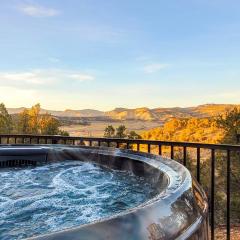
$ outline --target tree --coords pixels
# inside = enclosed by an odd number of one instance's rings
[[[17,129],[18,133],[23,134],[29,134],[31,133],[30,124],[29,126],[30,117],[28,113],[28,111],[29,110],[25,109],[20,113],[19,112],[17,124]]]
[[[141,139],[141,136],[134,131],[130,131],[128,135],[128,138],[131,139]]]
[[[223,129],[225,132],[224,142],[227,143],[236,144],[238,139],[237,140],[237,136],[240,132],[240,108],[239,108],[236,107],[231,110],[227,111],[225,114],[221,115],[217,118],[217,123],[218,127]]]
[[[40,132],[43,135],[56,135],[60,133],[59,129],[60,125],[60,124],[59,120],[53,117],[49,114],[45,114],[43,115],[42,115],[39,122]]]
[[[9,114],[4,104],[2,102],[0,105],[0,133],[4,134],[8,134],[12,131],[13,127],[12,117]]]
[[[111,125],[110,125],[106,127],[104,131],[104,137],[109,138],[110,138],[114,137],[115,131],[114,127]]]
[[[32,108],[28,110],[28,113],[30,117],[29,121],[29,125],[31,133],[32,134],[37,134],[39,132],[40,124],[41,117],[40,116],[40,105],[39,103],[35,105],[31,107]]]
[[[126,128],[124,125],[120,125],[117,129],[116,127],[116,135],[114,135],[118,138],[125,138],[126,136],[126,132],[125,134]]]
[[[59,130],[59,135],[64,136],[69,136],[69,133],[67,131],[63,130]]]
[[[62,135],[66,136],[69,134],[65,131],[60,130],[61,125],[59,120],[48,113],[42,114],[40,112],[41,109],[40,104],[35,105],[29,109],[25,109],[19,114],[18,119],[18,125],[17,123],[18,128],[18,132],[24,134],[33,134],[52,135]]]
[[[225,114],[219,116],[216,121],[218,126],[218,127],[223,129],[225,134],[223,138],[222,143],[235,144],[237,144],[237,136],[240,132],[240,108],[239,108],[234,107],[232,110],[228,110]],[[240,203],[240,194],[239,190],[240,182],[240,157],[239,153],[233,152],[231,154],[231,195],[232,214],[233,213],[235,214],[231,217],[234,219],[234,222],[240,222],[240,211],[239,207]],[[223,182],[226,177],[226,164],[223,164],[223,161],[220,162],[218,170],[219,172],[219,184],[220,186],[224,186]]]

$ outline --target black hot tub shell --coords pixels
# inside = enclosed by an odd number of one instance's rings
[[[156,195],[152,198],[138,206],[107,218],[88,224],[44,235],[36,236],[28,239],[49,240],[103,240],[107,239],[122,240],[138,240],[189,239],[208,239],[208,206],[206,196],[201,188],[185,167],[173,160],[150,154],[118,149],[97,147],[84,147],[60,145],[6,145],[0,147],[0,167],[6,167],[32,165],[36,165],[55,161],[70,160],[93,162],[109,168],[132,171],[136,175],[143,176],[150,181],[156,191]]]

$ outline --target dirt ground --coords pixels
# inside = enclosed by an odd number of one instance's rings
[[[226,238],[226,227],[220,227],[215,230],[215,239],[220,240],[225,240]],[[231,240],[240,240],[240,224],[239,226],[235,226],[231,228]]]
[[[104,133],[104,129],[109,125],[111,125],[115,128],[119,126],[120,125],[125,125],[128,131],[134,130],[135,131],[139,134],[144,131],[147,130],[157,127],[161,126],[161,123],[157,122],[153,122],[135,121],[118,121],[120,122],[112,121],[94,121],[89,125],[85,126],[81,125],[62,126],[61,129],[66,131],[69,132],[70,136],[94,137],[103,137]]]

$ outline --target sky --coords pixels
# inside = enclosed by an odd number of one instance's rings
[[[158,107],[189,106],[210,103],[240,103],[240,0],[234,0],[134,0],[0,0],[0,102],[4,102],[7,107],[29,107],[39,102],[43,108],[60,110],[67,109],[82,109],[89,108],[103,110],[110,110],[116,107],[125,107],[129,108],[144,107],[154,108]]]

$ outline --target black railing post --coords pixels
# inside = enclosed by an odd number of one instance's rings
[[[137,150],[139,153],[140,149],[140,145],[141,144],[137,143]]]
[[[151,153],[151,145],[149,144],[147,144],[148,148],[148,153]]]
[[[171,145],[171,154],[170,152],[171,156],[171,157],[169,158],[174,159],[174,147],[175,146]]]
[[[187,149],[185,145],[183,148],[183,165],[186,166],[187,162]]]
[[[158,145],[158,154],[161,155],[162,155],[162,145]]]
[[[231,154],[230,150],[227,150],[227,240],[230,240],[230,227],[231,229],[230,222],[230,202],[231,200],[230,201],[231,186],[230,181],[231,183],[231,161],[230,163],[231,158]]]
[[[211,149],[211,196],[210,200],[211,200],[210,204],[211,208],[211,239],[214,240],[215,232],[215,211],[214,213],[215,207],[215,195],[214,197],[215,191],[215,150],[213,149]]]
[[[200,148],[197,148],[197,180],[200,184],[200,171],[201,167],[200,160]]]

